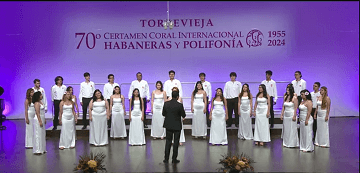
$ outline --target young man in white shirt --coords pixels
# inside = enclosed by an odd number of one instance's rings
[[[60,110],[59,106],[61,101],[62,101],[63,96],[66,91],[66,87],[67,86],[63,85],[63,79],[61,76],[57,76],[55,79],[55,84],[52,88],[51,91],[51,96],[54,107],[54,114],[53,125],[53,129],[51,130],[56,130],[59,122],[59,114]]]
[[[306,89],[306,81],[302,79],[301,80],[302,76],[300,71],[296,71],[295,74],[295,80],[292,81],[292,83],[294,88],[295,94],[296,92],[298,99],[297,97],[298,101],[298,108],[302,100],[300,93],[301,91]]]
[[[295,80],[292,81],[293,87],[294,85],[294,90],[298,97],[298,104],[300,105],[302,99],[301,98],[300,92],[305,89],[306,89],[306,81],[302,79],[301,80],[302,76],[300,71],[296,71],[295,74]]]
[[[84,125],[82,129],[86,129],[88,122],[86,122],[86,118],[89,104],[93,96],[93,94],[95,90],[95,86],[94,82],[90,81],[90,74],[87,72],[85,72],[84,75],[85,81],[80,84],[80,92],[79,96],[81,107],[82,105],[83,113],[83,123]]]
[[[114,76],[113,74],[109,74],[108,77],[108,84],[107,82],[104,86],[103,92],[104,100],[105,98],[108,102],[110,106],[110,98],[113,94],[113,91],[115,86],[119,86],[117,82],[116,84],[114,81]],[[110,118],[108,121],[108,128],[111,128],[111,115]],[[110,111],[111,113],[111,110]]]
[[[317,105],[316,103],[318,98],[321,96],[320,91],[320,82],[315,82],[313,86],[313,92],[311,92],[311,96],[313,104],[313,107],[311,113],[311,117],[312,115],[314,120],[313,127],[313,140],[314,142],[315,138],[317,127],[317,122],[315,118],[314,119],[315,112]]]
[[[226,82],[224,89],[224,93],[223,94],[227,101],[228,117],[227,123],[227,127],[231,127],[233,119],[232,117],[233,111],[234,109],[235,117],[235,126],[238,127],[239,127],[239,123],[238,106],[238,97],[241,91],[242,87],[242,86],[241,82],[237,81],[236,80],[237,75],[235,72],[231,72],[230,75],[230,81]]]
[[[165,82],[164,85],[164,91],[166,91],[167,97],[167,98],[171,97],[172,89],[173,87],[177,87],[179,90],[179,97],[181,97],[182,99],[183,96],[181,82],[179,80],[175,79],[175,71],[171,70],[169,72],[169,77],[170,79]]]
[[[272,71],[271,70],[267,70],[269,71],[266,71],[266,80],[264,80],[260,83],[263,84],[266,86],[266,90],[270,97],[270,112],[271,118],[268,120],[270,120],[271,128],[273,128],[274,124],[274,114],[273,105],[276,105],[276,102],[278,98],[277,94],[277,90],[276,83],[275,81],[271,79],[272,75]]]
[[[131,97],[132,99],[132,94],[134,89],[137,88],[139,89],[140,96],[143,100],[144,106],[144,110],[142,110],[144,113],[144,121],[143,119],[144,124],[144,128],[148,128],[147,124],[146,123],[146,115],[147,103],[150,102],[150,97],[149,86],[147,82],[148,81],[142,80],[142,74],[143,73],[139,72],[136,74],[137,80],[132,81],[129,91],[128,95],[129,101],[130,102]]]
[[[211,121],[209,119],[209,105],[211,105],[212,97],[211,83],[207,81],[205,81],[206,74],[202,72],[202,73],[199,74],[199,77],[202,84],[203,88],[207,95],[207,103],[208,103],[206,107],[206,112],[207,126],[210,127],[211,123]],[[194,86],[195,89],[196,85],[196,83]]]
[[[45,90],[41,87],[40,86],[40,80],[38,79],[36,79],[32,82],[34,82],[34,87],[32,88],[34,91],[34,93],[38,91],[40,91],[42,93],[43,97],[42,102],[44,105],[45,109],[45,113],[47,113],[47,101],[45,93]]]

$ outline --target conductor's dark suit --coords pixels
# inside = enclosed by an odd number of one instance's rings
[[[173,161],[177,159],[178,154],[178,150],[181,128],[182,130],[181,118],[185,118],[186,116],[184,109],[183,104],[179,103],[175,98],[165,103],[164,104],[163,110],[162,114],[165,118],[163,127],[166,128],[166,135],[165,156],[165,161],[168,161],[171,147],[172,140],[174,134],[173,154],[172,159]]]

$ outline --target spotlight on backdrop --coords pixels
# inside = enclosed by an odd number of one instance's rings
[[[5,130],[6,128],[6,127],[2,125],[2,123],[6,118],[4,114],[3,116],[3,112],[5,108],[5,104],[4,99],[2,99],[0,98],[0,130]],[[0,86],[0,96],[4,93],[4,91],[3,87]]]

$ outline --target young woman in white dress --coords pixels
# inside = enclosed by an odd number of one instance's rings
[[[191,112],[193,113],[192,124],[192,136],[196,138],[198,137],[202,137],[206,140],[207,132],[206,115],[206,111],[207,99],[207,95],[203,88],[201,81],[198,81],[195,86],[195,88],[192,94],[191,99]]]
[[[321,96],[318,98],[317,103],[316,102],[317,106],[315,113],[315,118],[317,118],[317,130],[315,138],[315,144],[316,146],[320,146],[324,148],[326,147],[330,147],[329,132],[329,115],[331,103],[331,101],[328,95],[327,87],[323,86],[322,88],[321,86],[320,92]]]
[[[302,100],[302,101],[299,106],[300,112],[300,151],[307,152],[311,152],[314,150],[314,146],[312,138],[313,138],[313,119],[311,115],[312,105],[311,95],[309,91],[305,89],[300,92]]]
[[[262,85],[259,85],[259,91],[257,95],[256,94],[256,99],[254,107],[255,111],[254,113],[255,119],[255,128],[254,137],[255,145],[257,145],[260,141],[260,146],[264,146],[264,142],[269,142],[271,141],[270,136],[270,132],[269,123],[268,119],[270,115],[270,98],[266,91],[266,87],[264,84],[260,84]]]
[[[79,116],[79,108],[77,102],[77,98],[73,93],[73,88],[72,86],[68,86],[66,90],[66,92],[70,92],[71,96],[72,99],[70,99],[74,102],[75,108],[75,116],[76,114],[75,119],[77,120]],[[77,140],[76,131],[76,126],[74,123],[75,135],[75,140]]]
[[[125,100],[124,96],[121,94],[121,90],[119,86],[115,86],[114,89],[113,94],[110,98],[110,108],[112,120],[111,123],[110,137],[116,139],[114,138],[119,138],[123,139],[128,136],[127,135],[126,129],[125,120],[124,116],[126,115],[125,106],[124,102]]]
[[[294,93],[294,89],[292,85],[291,85],[287,87],[286,92],[284,97],[284,101],[281,114],[280,119],[283,120],[283,127],[282,131],[283,145],[285,147],[299,147],[298,129],[297,126],[297,115],[296,113],[297,109],[298,101],[296,93]]]
[[[90,126],[89,139],[89,143],[96,146],[103,146],[108,144],[108,131],[107,120],[109,120],[110,116],[109,109],[109,105],[107,101],[105,101],[103,96],[100,90],[97,88],[94,92],[93,97],[89,104],[89,114]]]
[[[32,98],[32,101],[34,105],[35,111],[35,116],[33,120],[34,127],[33,128],[33,153],[37,155],[40,155],[46,153],[46,135],[45,126],[46,122],[45,117],[45,107],[43,103],[42,102],[43,96],[40,91],[36,92],[35,92]]]
[[[31,88],[29,88],[26,93],[25,106],[25,117],[26,127],[25,144],[25,148],[28,149],[32,149],[33,147],[33,120],[35,116],[35,110],[34,105],[32,102],[32,98],[34,94],[34,90]]]
[[[156,84],[156,91],[155,89],[152,93],[151,102],[152,122],[151,129],[151,137],[155,138],[153,139],[159,138],[164,139],[164,138],[166,135],[166,131],[164,127],[163,128],[164,118],[162,112],[163,106],[165,101],[167,101],[166,92],[167,91],[163,91],[163,85],[161,81],[157,81]]]
[[[223,95],[223,92],[221,88],[217,88],[216,90],[216,94],[213,99],[211,103],[211,109],[209,117],[210,121],[211,119],[210,133],[210,137],[209,142],[213,145],[219,144],[224,145],[228,144],[227,135],[226,125],[226,121],[228,118],[227,108],[227,104],[226,100]],[[225,106],[225,111],[224,109]]]
[[[132,94],[132,98],[130,98],[130,104],[129,119],[130,123],[129,134],[129,143],[131,146],[136,145],[142,145],[146,144],[145,137],[143,121],[144,119],[144,111],[142,111],[144,108],[144,104],[140,96],[139,89],[135,88]]]
[[[180,135],[179,145],[182,146],[185,141],[184,129],[183,122],[185,119],[186,118],[183,118],[181,119],[182,127]],[[179,92],[179,89],[177,87],[173,87],[172,90],[172,92],[175,91]],[[177,100],[178,102],[183,104],[183,101],[181,97],[179,96],[178,100]],[[171,100],[171,97],[170,97],[166,100],[169,101]],[[173,143],[174,143],[173,139],[172,142]]]
[[[64,95],[62,100],[59,105],[60,110],[59,117],[59,123],[61,126],[61,132],[60,136],[59,149],[63,150],[65,148],[74,148],[75,146],[75,139],[76,141],[75,132],[75,127],[74,127],[77,121],[77,117],[75,113],[74,104],[72,100],[71,93],[67,91],[65,95]]]
[[[253,97],[249,89],[249,85],[245,83],[242,87],[241,93],[239,94],[238,98],[238,102],[239,118],[240,116],[239,121],[238,138],[244,140],[251,140],[253,139],[252,120],[251,118],[252,114],[252,110],[253,106],[252,101]]]

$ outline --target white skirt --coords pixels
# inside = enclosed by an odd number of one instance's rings
[[[325,119],[326,115],[326,110],[324,110],[318,109],[317,120],[317,129],[315,139],[315,145],[326,147],[330,147],[329,132],[329,119],[326,123]]]
[[[288,147],[299,147],[299,141],[297,125],[297,121],[292,121],[294,113],[293,111],[285,111],[285,115],[283,119],[283,125],[282,134],[283,142],[283,146]]]
[[[125,123],[124,112],[123,108],[121,106],[120,111],[112,111],[112,117],[111,124],[110,137],[116,138],[121,137],[127,137],[126,127]]]
[[[145,138],[144,127],[143,121],[141,120],[142,112],[139,110],[133,110],[131,113],[131,120],[129,130],[129,144],[132,145],[141,145],[146,144]]]
[[[90,121],[90,122],[89,143],[95,145],[95,146],[104,145],[108,144],[108,132],[107,119],[106,112],[98,113],[93,110],[92,113],[92,121]]]
[[[219,110],[213,109],[212,116],[211,126],[210,131],[210,136],[209,143],[214,144],[221,144],[223,145],[228,144],[227,135],[226,123],[225,118],[225,112],[223,109]]]
[[[246,110],[240,109],[241,113],[241,115],[239,119],[239,125],[238,134],[238,138],[242,139],[251,140],[253,139],[252,118],[251,120],[250,113],[250,109],[245,111]]]
[[[68,148],[75,147],[75,138],[76,140],[75,133],[75,124],[74,117],[72,114],[68,115],[63,114],[62,119],[61,133],[60,136],[59,148]]]

